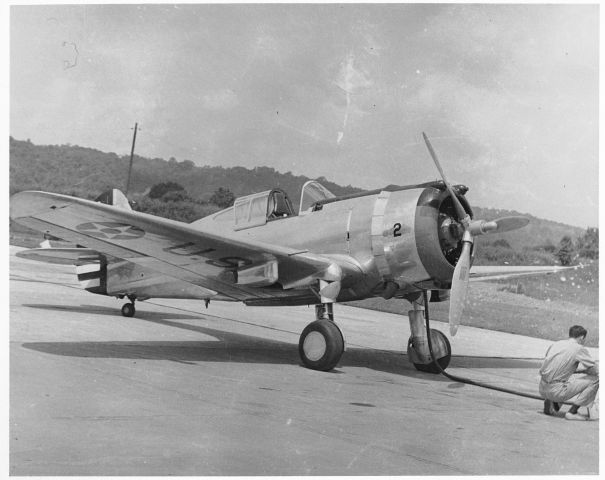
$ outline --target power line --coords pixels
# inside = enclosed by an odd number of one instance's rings
[[[138,129],[138,122],[135,122],[134,131],[131,150],[129,167],[126,186],[125,192],[126,198],[128,195],[128,193],[130,185],[131,177],[133,162],[134,151],[135,147],[136,137]]]

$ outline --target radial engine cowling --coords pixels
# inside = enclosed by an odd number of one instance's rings
[[[390,191],[385,190],[377,197],[372,218],[372,249],[376,265],[382,280],[387,284],[394,282],[399,286],[399,292],[409,292],[419,288],[430,290],[446,290],[450,288],[454,269],[462,249],[462,237],[464,230],[458,219],[451,197],[442,182],[435,182],[424,188],[401,189]],[[467,190],[465,186],[459,185],[454,187],[457,197],[472,218],[472,211],[464,196]]]

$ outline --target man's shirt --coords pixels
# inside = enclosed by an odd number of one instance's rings
[[[570,338],[565,340],[558,341],[551,345],[547,351],[540,372],[543,381],[548,383],[557,382],[566,382],[572,374],[576,372],[579,362],[591,369],[596,366],[596,362],[590,355],[587,348]]]

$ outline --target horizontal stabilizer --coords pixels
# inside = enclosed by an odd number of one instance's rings
[[[74,265],[82,265],[96,262],[100,262],[103,256],[94,249],[84,248],[36,248],[19,251],[15,255],[21,258],[55,264]]]

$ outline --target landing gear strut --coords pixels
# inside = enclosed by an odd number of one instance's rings
[[[332,303],[320,304],[315,306],[316,316],[316,320],[305,327],[300,337],[299,344],[299,353],[302,361],[305,366],[311,369],[325,371],[333,369],[339,361],[344,351],[344,338],[339,328],[334,322],[333,307]]]
[[[417,370],[430,373],[440,373],[440,369],[435,364],[429,350],[428,340],[425,325],[424,309],[428,309],[428,302],[426,305],[422,296],[416,300],[412,301],[413,310],[408,312],[411,334],[408,342],[407,353],[408,357]],[[445,335],[440,330],[431,329],[431,342],[435,359],[444,371],[449,364],[451,359],[451,346],[449,341]]]
[[[135,304],[136,296],[132,295],[127,295],[127,296],[131,303],[126,303],[122,306],[121,311],[122,315],[126,317],[132,317],[134,316],[136,311],[135,306]]]

